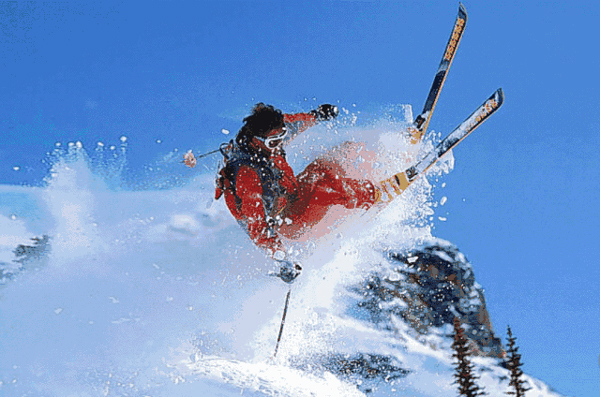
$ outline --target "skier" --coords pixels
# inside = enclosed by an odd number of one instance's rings
[[[347,178],[341,166],[331,160],[318,159],[309,164],[304,171],[296,176],[288,163],[282,146],[300,133],[322,121],[336,118],[339,112],[337,106],[325,104],[307,113],[285,114],[270,105],[259,103],[254,106],[251,114],[243,120],[244,124],[234,139],[221,150],[225,158],[225,166],[217,173],[215,200],[224,195],[226,204],[234,217],[247,232],[252,241],[279,265],[279,274],[274,274],[287,283],[292,283],[302,270],[301,264],[290,260],[280,236],[296,240],[323,218],[330,207],[337,204],[349,209],[370,207],[376,202],[376,188],[371,181]],[[187,153],[184,162],[192,168],[196,160],[192,153]]]

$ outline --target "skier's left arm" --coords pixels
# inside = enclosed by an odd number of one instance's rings
[[[284,122],[289,131],[288,141],[290,140],[302,132],[315,125],[321,121],[330,120],[338,116],[339,112],[337,106],[328,104],[323,104],[316,109],[306,113],[284,114]]]
[[[256,171],[250,167],[246,166],[242,166],[236,178],[236,189],[240,202],[240,217],[245,225],[248,234],[252,241],[274,259],[282,259],[285,255],[285,249],[278,235],[273,231],[268,222],[266,213],[262,197],[263,191],[262,184]]]

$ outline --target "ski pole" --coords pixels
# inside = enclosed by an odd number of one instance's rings
[[[281,339],[282,335],[288,308],[291,291],[291,285],[287,293],[284,309],[281,322],[279,333],[276,344],[275,350],[273,356],[273,358],[275,358],[278,351],[278,349]]]

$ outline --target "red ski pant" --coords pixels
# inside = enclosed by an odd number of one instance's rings
[[[279,229],[282,236],[294,239],[299,237],[308,229],[322,220],[330,208],[334,205],[341,205],[348,209],[359,208],[368,208],[375,202],[374,186],[370,181],[347,178],[344,170],[339,164],[322,159],[318,159],[308,165],[306,169],[297,175],[298,187],[297,194],[290,204],[282,213],[282,218],[288,218],[293,222],[289,224],[284,222]]]

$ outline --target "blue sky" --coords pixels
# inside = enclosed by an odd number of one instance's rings
[[[140,6],[113,2],[0,3],[1,39],[0,82],[0,184],[41,185],[47,172],[46,155],[57,142],[80,141],[93,147],[98,140],[117,145],[121,136],[128,136],[129,183],[133,185],[145,166],[175,148],[209,150],[224,139],[220,129],[237,130],[253,102],[266,101],[288,111],[308,110],[319,103],[332,102],[375,115],[390,104],[412,104],[416,115],[422,107],[455,18],[459,2],[445,1],[220,2],[192,3],[161,1]],[[521,347],[526,372],[549,383],[564,395],[591,396],[600,386],[600,265],[600,164],[596,150],[600,143],[600,108],[598,99],[600,60],[594,48],[600,16],[600,5],[589,3],[586,8],[551,2],[463,2],[469,14],[467,28],[429,128],[448,133],[499,86],[507,97],[503,108],[455,150],[455,170],[444,178],[445,188],[437,187],[436,197],[448,196],[448,203],[437,213],[449,220],[437,223],[433,234],[456,243],[474,265],[477,279],[485,288],[487,301],[496,331],[503,336],[509,323]]]

